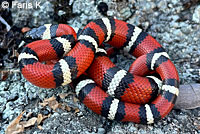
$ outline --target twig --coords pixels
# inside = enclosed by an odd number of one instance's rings
[[[6,25],[7,32],[10,31],[11,27],[0,15],[0,21],[5,25]]]

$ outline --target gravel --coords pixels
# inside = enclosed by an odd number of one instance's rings
[[[0,81],[0,133],[4,133],[5,130],[10,122],[18,116],[22,111],[26,110],[26,114],[32,112],[32,117],[36,117],[40,113],[46,115],[51,114],[51,116],[44,120],[41,125],[43,129],[41,131],[36,125],[25,129],[24,133],[32,133],[36,134],[43,133],[80,133],[84,134],[95,133],[102,134],[106,133],[110,134],[115,133],[135,133],[144,134],[148,133],[152,134],[156,133],[160,134],[164,133],[169,134],[174,134],[181,133],[188,134],[193,133],[195,134],[200,133],[200,107],[192,110],[173,110],[167,117],[155,124],[151,125],[145,125],[130,123],[123,123],[114,121],[110,121],[92,112],[79,102],[75,102],[71,94],[63,99],[59,98],[59,93],[65,93],[74,92],[74,89],[69,86],[60,87],[55,89],[43,89],[35,86],[26,81],[20,73],[16,73],[9,76],[7,80],[3,81]],[[107,15],[115,17],[142,28],[158,40],[167,51],[178,70],[180,77],[181,84],[192,83],[200,83],[200,11],[199,3],[193,4],[189,8],[185,8],[182,0],[152,0],[142,1],[128,0],[128,2],[124,2],[109,0],[103,0],[108,6]],[[38,26],[47,23],[57,23],[52,17],[54,13],[54,5],[49,1],[41,0],[41,9],[21,10],[13,8],[12,13],[13,21],[14,25],[23,26],[28,25],[29,27]],[[72,6],[72,11],[74,15],[69,21],[65,22],[74,27],[82,28],[91,20],[104,17],[97,9],[97,4],[101,2],[100,0],[93,1],[89,0],[70,0],[69,4]],[[59,109],[53,110],[48,106],[44,108],[38,104],[48,97],[56,96],[58,103],[65,103],[73,109],[69,111]],[[113,58],[112,60],[117,62],[118,66],[120,62],[120,67],[128,69],[128,68],[132,61],[132,58],[123,57],[120,53]],[[60,16],[66,13],[62,10],[58,12]],[[80,112],[76,113],[74,109],[78,108]],[[21,120],[27,120],[24,116]],[[22,2],[25,0],[17,0]]]
[[[33,8],[16,8],[11,8],[13,20],[14,25],[18,26],[19,27],[23,27],[28,25],[29,26],[33,27],[45,24],[51,23],[55,23],[55,21],[53,19],[54,11],[53,6],[50,2],[52,1],[39,0],[41,1],[35,0],[32,1],[28,0],[17,0],[17,2],[21,4],[26,3],[24,4],[29,4],[29,3],[33,5]],[[42,2],[39,4],[41,8],[35,6],[36,2]]]

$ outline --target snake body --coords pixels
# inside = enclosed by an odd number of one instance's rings
[[[63,24],[42,26],[32,30],[27,34],[33,38],[42,38],[48,39],[52,37],[61,36],[50,40],[42,40],[33,42],[27,45],[19,56],[19,63],[21,71],[25,78],[32,83],[37,86],[45,88],[53,88],[70,83],[86,71],[89,77],[79,82],[76,87],[76,92],[82,102],[89,108],[96,113],[108,118],[108,119],[122,121],[131,121],[136,123],[149,124],[153,123],[164,117],[170,112],[174,105],[179,92],[179,77],[176,69],[174,65],[170,60],[168,55],[159,43],[151,36],[137,27],[120,20],[109,18],[102,18],[91,22],[84,27],[77,39],[75,31],[69,26]],[[103,49],[99,48],[104,41],[115,47],[131,54],[137,58],[131,66],[128,72],[115,66],[106,55],[106,53]],[[161,81],[157,78],[153,76],[143,77],[151,71],[154,71],[160,75]],[[60,59],[54,64],[47,65],[40,63],[43,61],[53,60]],[[156,96],[158,88],[160,88],[159,94]]]

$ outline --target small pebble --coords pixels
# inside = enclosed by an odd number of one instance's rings
[[[98,128],[98,134],[105,134],[105,132],[106,132],[104,128]]]

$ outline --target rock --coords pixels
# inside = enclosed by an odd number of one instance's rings
[[[3,112],[6,106],[7,100],[6,98],[0,97],[0,113],[4,113]],[[1,92],[0,94],[1,96]]]
[[[193,21],[197,23],[200,23],[200,6],[197,6],[194,11],[192,18]]]
[[[172,1],[171,1],[173,5],[175,5],[179,3],[181,1],[179,0],[174,0]]]
[[[0,84],[0,91],[2,91],[7,90],[9,86],[9,82],[7,81],[1,81]]]
[[[145,1],[141,2],[142,7],[141,5],[141,7],[143,11],[145,11],[152,12],[153,10],[156,6],[154,2],[148,1]]]
[[[127,8],[122,8],[124,9],[120,10],[120,13],[123,19],[126,19],[130,17],[132,13],[131,14],[131,9],[129,7],[125,7]]]
[[[96,133],[101,134],[105,134],[105,132],[106,132],[104,128],[98,128],[98,132]]]
[[[9,119],[7,120],[12,121],[17,114],[18,116],[21,112],[21,111],[18,107],[17,108],[13,102],[8,102],[6,105],[6,107],[4,111],[3,110],[3,114],[2,118],[5,120]],[[13,110],[14,109],[16,110]]]
[[[180,29],[176,29],[178,30],[173,30],[173,34],[177,36],[181,36],[179,37],[183,36],[183,34]]]
[[[162,2],[162,0],[157,3],[157,7],[162,11],[165,11],[167,7],[167,1],[163,0]]]
[[[164,134],[164,133],[160,128],[156,128],[152,130],[154,131],[154,132],[158,134]]]
[[[193,109],[199,107],[200,107],[200,84],[194,84],[190,85],[181,85],[180,88],[180,92],[174,107],[176,109]]]
[[[39,90],[39,87],[37,87],[33,85],[29,82],[25,82],[25,86],[24,86],[27,92],[28,98],[31,100],[35,98],[36,98],[38,90]]]
[[[181,27],[181,31],[185,34],[187,34],[191,33],[192,27],[191,29],[191,25],[187,25],[189,26],[185,26]]]

